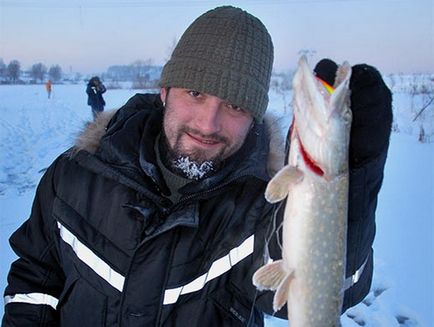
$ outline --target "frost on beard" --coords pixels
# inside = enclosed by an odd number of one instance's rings
[[[197,180],[201,179],[209,172],[213,171],[213,161],[206,161],[200,164],[194,161],[192,161],[187,157],[181,157],[173,161],[173,166],[181,171],[188,179]]]

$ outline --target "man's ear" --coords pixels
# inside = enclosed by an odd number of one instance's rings
[[[162,87],[161,89],[160,87],[160,95],[161,101],[163,102],[163,106],[166,102],[166,99],[168,92],[167,88]]]

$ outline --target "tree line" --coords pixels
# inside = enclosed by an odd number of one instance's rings
[[[72,78],[69,76],[64,76],[62,69],[59,65],[53,65],[48,68],[42,63],[35,63],[27,70],[22,70],[21,63],[17,60],[13,60],[6,64],[0,57],[0,84],[41,83],[49,79],[54,83],[60,82],[67,78]],[[132,81],[132,88],[145,88],[154,87],[158,84],[158,80],[161,72],[162,66],[153,65],[151,58],[146,60],[138,60],[128,65],[114,65],[109,67],[106,72],[102,72],[100,75],[102,79],[114,83],[126,81]],[[77,72],[73,79],[77,82],[83,76]]]
[[[32,82],[37,83],[41,83],[47,78],[56,83],[62,81],[63,73],[61,67],[58,65],[53,65],[48,68],[42,63],[36,63],[31,66],[29,70],[23,72],[21,68],[21,63],[17,60],[12,60],[6,65],[0,57],[0,83],[9,83],[13,84],[22,83],[21,77],[24,74],[31,78]]]
[[[134,89],[142,89],[158,87],[158,82],[161,74],[162,66],[154,65],[151,59],[145,60],[137,60],[132,63],[128,65],[113,65],[108,68],[106,72],[101,75],[104,80],[113,82],[107,86],[112,87],[118,82],[130,81],[132,82],[131,87]]]

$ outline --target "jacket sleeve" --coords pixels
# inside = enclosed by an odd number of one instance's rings
[[[4,293],[5,311],[2,323],[2,327],[15,326],[58,326],[58,315],[55,310],[64,284],[64,277],[60,267],[56,247],[56,241],[53,236],[56,230],[56,223],[51,217],[51,212],[54,195],[52,183],[55,163],[47,171],[39,183],[29,219],[13,233],[10,239],[10,245],[19,258],[11,266],[8,276],[8,284]]]
[[[86,88],[86,92],[88,96],[93,96],[95,93],[93,90],[91,85],[89,83]]]
[[[88,99],[87,104],[91,106],[94,105],[95,101],[95,92],[93,90],[91,85],[89,83],[86,88],[86,92],[88,96]]]
[[[353,65],[350,83],[351,93],[351,108],[353,115],[351,130],[349,153],[350,181],[347,246],[347,273],[345,298],[343,308],[344,310],[361,302],[370,290],[373,272],[373,252],[372,247],[375,235],[375,216],[378,194],[382,185],[384,168],[388,150],[392,120],[392,94],[384,82],[380,73],[375,67],[365,64]]]
[[[359,167],[350,169],[350,183],[348,217],[347,245],[346,288],[343,307],[343,311],[361,302],[369,292],[371,286],[373,273],[373,245],[376,229],[375,221],[378,196],[382,183],[384,170],[387,154],[387,146],[378,157],[370,161]]]
[[[106,88],[104,84],[101,83],[99,90],[100,93],[102,94],[106,92]]]

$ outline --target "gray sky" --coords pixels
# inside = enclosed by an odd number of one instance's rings
[[[167,0],[124,0],[0,0],[0,56],[6,64],[15,59],[19,60],[25,69],[40,61],[48,67],[55,64],[61,65],[64,71],[77,71],[87,73],[100,73],[115,64],[129,64],[139,59],[152,59],[155,64],[163,64],[169,56],[171,45],[179,38],[190,23],[202,13],[219,5],[229,4],[243,8],[263,21],[272,36],[275,49],[275,70],[289,70],[295,67],[300,49],[315,50],[311,58],[312,64],[325,56],[340,62],[347,59],[351,64],[364,62],[377,66],[383,73],[398,72],[434,72],[434,0],[255,0],[226,2],[222,1],[187,0],[183,1]]]

